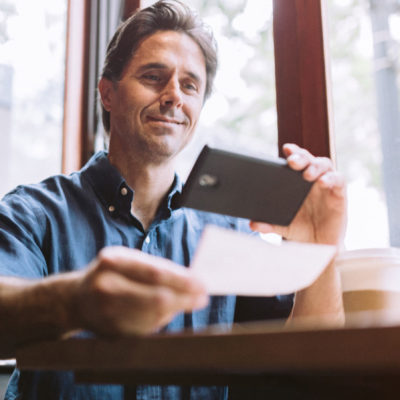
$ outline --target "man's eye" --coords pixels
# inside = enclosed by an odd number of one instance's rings
[[[191,83],[186,83],[185,85],[184,83],[184,88],[191,91],[197,91],[197,86]]]
[[[152,81],[158,82],[162,80],[161,79],[158,75],[151,74],[147,74],[142,77],[147,80]]]

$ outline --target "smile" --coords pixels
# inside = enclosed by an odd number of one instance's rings
[[[181,125],[185,123],[182,121],[177,120],[164,117],[160,116],[161,117],[157,117],[147,116],[148,121],[152,122],[161,123],[172,124]]]

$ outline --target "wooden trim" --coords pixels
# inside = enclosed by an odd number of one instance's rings
[[[34,370],[73,371],[76,383],[93,384],[126,384],[125,398],[135,398],[135,384],[169,385],[232,385],[229,389],[229,399],[258,398],[295,398],[346,398],[346,394],[356,398],[386,399],[397,398],[400,360],[398,315],[392,314],[393,320],[386,325],[379,322],[379,315],[361,313],[357,326],[339,329],[319,329],[315,326],[300,323],[298,330],[280,329],[273,324],[245,324],[233,327],[231,331],[219,327],[200,332],[184,332],[125,338],[91,339],[67,339],[48,342],[32,343],[19,348],[16,355],[18,368],[22,370]],[[381,317],[389,315],[382,312]]]
[[[361,371],[400,371],[400,347],[398,346],[400,330],[396,316],[390,321],[378,323],[379,317],[385,318],[386,313],[377,314],[363,314],[364,322],[356,326],[336,329],[320,328],[305,321],[300,322],[297,329],[292,327],[284,330],[273,323],[246,324],[228,329],[211,329],[200,332],[167,333],[145,336],[109,339],[85,339],[73,338],[62,340],[37,342],[22,346],[16,350],[17,367],[22,370],[41,370],[109,371],[143,372],[172,372],[211,373],[236,372],[241,374],[282,372],[303,373],[318,373],[322,374],[335,371],[345,373]],[[370,318],[371,326],[365,320]]]
[[[283,143],[292,142],[306,148],[315,155],[331,157],[332,145],[331,147],[327,81],[326,76],[323,23],[321,0],[273,0],[274,12],[273,20],[274,30],[277,109],[278,119],[278,141],[280,150]]]
[[[87,78],[88,68],[90,21],[90,0],[68,0],[67,32],[66,62],[64,96],[63,146],[62,151],[62,172],[67,174],[77,170],[83,165],[87,151],[87,87],[88,83]]]
[[[141,8],[141,0],[125,0],[124,4],[123,19],[124,20],[128,18],[138,9]]]

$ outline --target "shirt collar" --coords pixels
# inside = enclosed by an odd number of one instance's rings
[[[173,184],[169,193],[168,192],[167,201],[167,205],[168,209],[172,211],[177,209],[180,207],[178,206],[177,205],[178,201],[177,201],[180,196],[182,191],[183,183],[177,174],[175,174],[175,176]]]
[[[127,184],[120,172],[111,164],[105,151],[100,151],[91,157],[87,164],[82,168],[81,173],[89,182],[99,198],[112,215],[130,213],[131,205],[134,193],[132,189]],[[176,200],[180,195],[183,185],[181,180],[176,173],[172,186],[160,208],[161,213],[169,216],[171,212],[179,208]]]

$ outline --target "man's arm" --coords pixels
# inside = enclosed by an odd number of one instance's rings
[[[57,275],[37,281],[30,281],[17,278],[0,277],[0,358],[9,358],[14,356],[15,349],[18,344],[38,339],[55,338],[74,330],[83,329],[106,335],[122,335],[151,333],[169,322],[176,313],[204,307],[207,303],[208,299],[203,286],[192,276],[191,271],[177,265],[170,261],[127,248],[114,247],[103,249],[89,267],[85,270]]]
[[[54,338],[76,327],[72,323],[72,297],[68,297],[72,292],[74,285],[76,274],[66,274],[51,278],[47,278],[39,281],[35,280],[29,280],[18,278],[0,277],[0,358],[9,358],[14,357],[15,346],[26,341],[38,339]]]
[[[287,239],[296,241],[335,245],[339,248],[342,244],[346,223],[346,194],[344,180],[338,173],[333,170],[333,164],[328,158],[312,156],[309,152],[293,144],[288,144],[283,147],[289,166],[296,170],[303,171],[303,176],[306,180],[315,182],[308,196],[291,224],[287,227],[275,226],[267,224],[252,222],[251,225],[253,229],[264,233],[275,232]],[[332,262],[320,277],[308,288],[296,293],[294,305],[289,321],[296,317],[317,317],[316,321],[331,324],[343,324],[344,318],[342,295],[339,273]]]
[[[303,318],[311,324],[315,322],[316,326],[342,326],[344,323],[344,315],[341,286],[339,273],[332,262],[315,282],[311,286],[296,293],[294,299],[294,303],[292,311],[287,322],[289,324],[293,322],[298,318]]]

